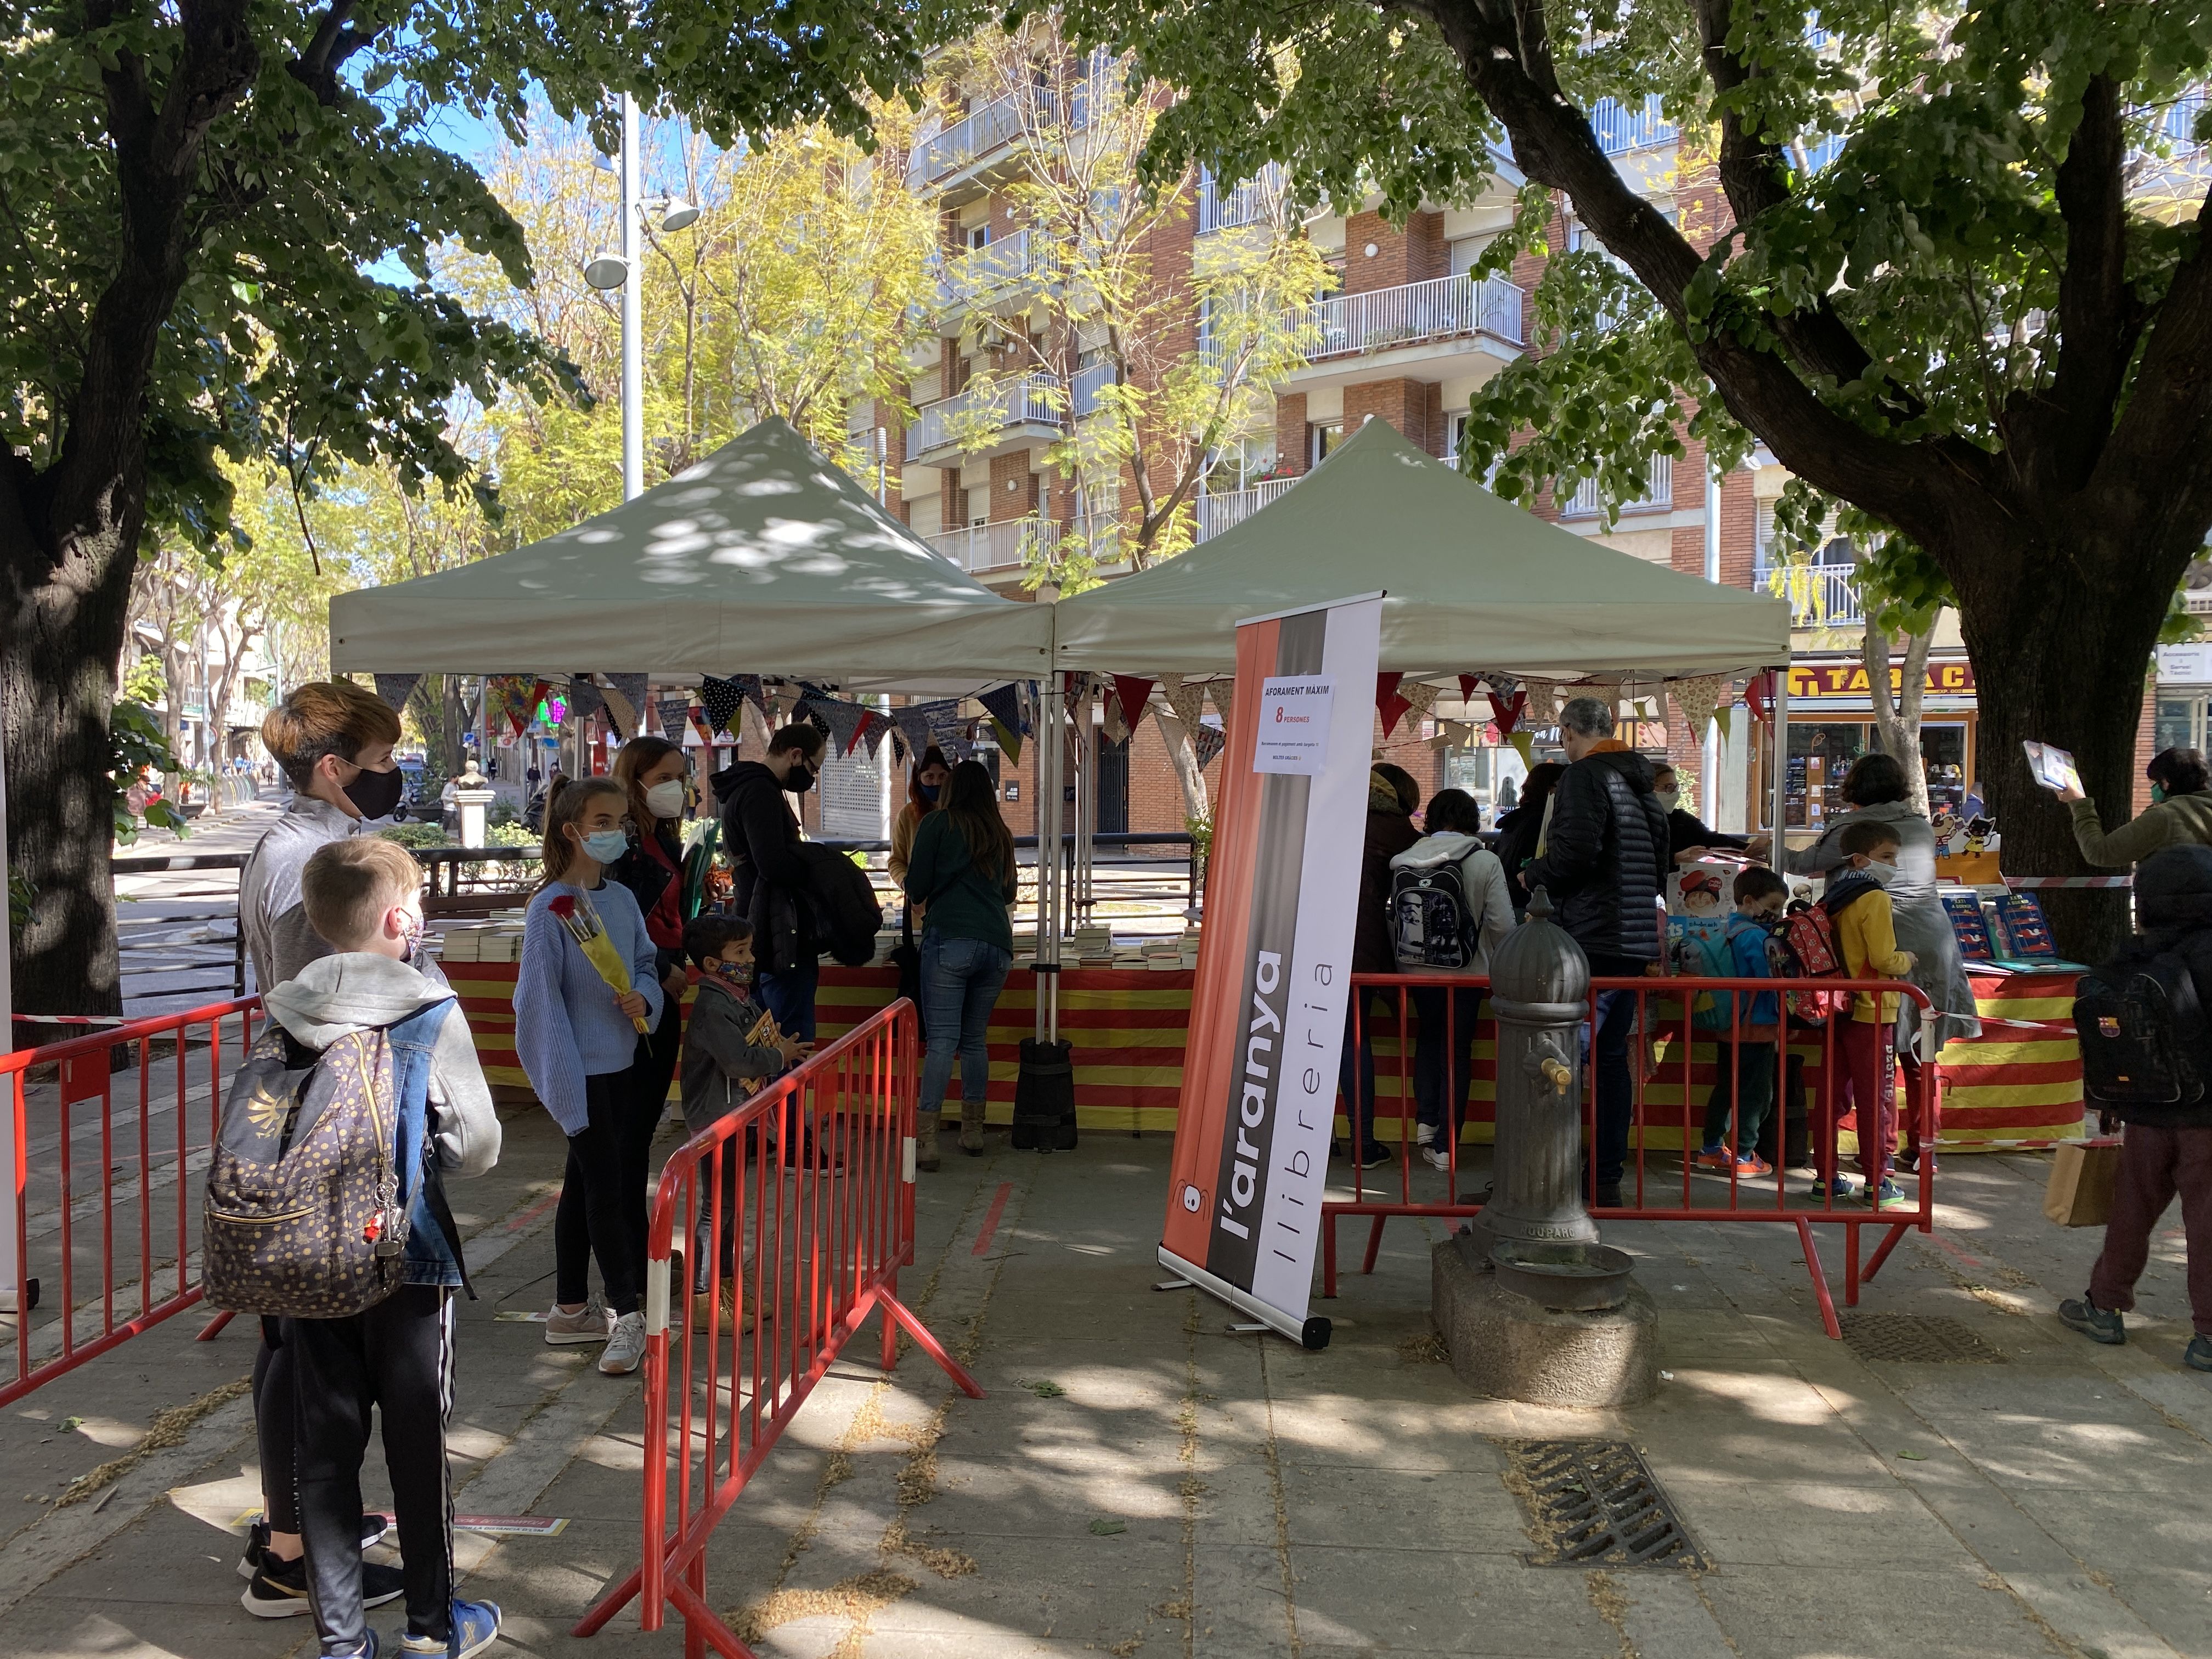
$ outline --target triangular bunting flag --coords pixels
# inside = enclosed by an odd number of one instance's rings
[[[1751,677],[1744,693],[1744,701],[1756,720],[1763,723],[1771,721],[1774,673],[1771,669]]]
[[[1170,707],[1186,728],[1194,732],[1200,726],[1203,710],[1204,690],[1202,685],[1183,682],[1178,676],[1172,684],[1164,676],[1161,685]]]
[[[848,757],[871,712],[859,703],[834,699],[816,701],[814,705],[827,720],[839,757]]]
[[[927,740],[939,747],[950,760],[957,761],[969,758],[972,751],[957,699],[944,699],[923,704],[917,712],[923,715]]]
[[[1126,744],[1131,734],[1131,727],[1119,698],[1109,696],[1103,702],[1100,729],[1107,741],[1117,744]]]
[[[995,715],[988,717],[994,739],[1010,763],[1018,764],[1021,757],[1023,739],[1018,730],[1010,727]]]
[[[1474,673],[1462,673],[1457,678],[1462,702],[1471,702],[1481,677]]]
[[[414,689],[422,678],[422,674],[379,674],[373,675],[377,696],[395,712],[404,711],[405,705]]]
[[[892,746],[894,763],[902,769],[908,764],[908,749],[902,732],[894,720],[889,726],[889,732]]]
[[[902,738],[904,746],[914,763],[918,763],[932,740],[931,720],[925,705],[911,705],[894,711],[891,716]]]
[[[1019,735],[1024,726],[1021,713],[1021,695],[1018,686],[1012,683],[980,693],[977,700],[994,720],[1015,736],[1017,747],[1006,752],[1018,757]]]
[[[683,744],[684,730],[688,723],[690,705],[688,697],[678,696],[666,696],[657,700],[656,712],[664,737],[672,743]]]
[[[1218,756],[1225,746],[1226,739],[1222,732],[1210,726],[1200,725],[1193,729],[1192,738],[1198,767],[1201,772]]]
[[[711,732],[729,731],[737,719],[744,700],[742,688],[738,680],[703,675],[700,690],[700,702],[705,720]]]
[[[1532,767],[1533,734],[1527,731],[1516,731],[1507,735],[1507,739],[1523,763],[1524,768]]]
[[[1707,723],[1714,718],[1727,683],[1724,676],[1711,675],[1671,681],[1667,688],[1689,728],[1692,738],[1701,740]]]
[[[647,719],[649,676],[641,673],[605,674],[607,685],[604,701],[618,732],[630,738],[641,734]]]
[[[1730,723],[1731,709],[1725,702],[1715,708],[1713,717],[1723,741],[1727,742],[1730,737]]]
[[[1399,694],[1399,686],[1404,677],[1402,672],[1389,672],[1377,674],[1375,696],[1376,706],[1382,722],[1383,737],[1387,739],[1393,734],[1399,721],[1413,706],[1410,701]]]
[[[1401,683],[1400,691],[1412,707],[1412,710],[1417,716],[1426,717],[1431,714],[1441,695],[1440,689],[1417,680],[1407,680]]]
[[[1234,693],[1234,679],[1221,678],[1209,681],[1206,688],[1225,725],[1231,714]]]
[[[1151,678],[1116,674],[1112,677],[1113,694],[1119,704],[1125,723],[1133,729],[1141,723],[1147,702],[1155,682]]]
[[[1526,706],[1523,712],[1525,724],[1531,727],[1547,727],[1558,724],[1559,707],[1557,681],[1527,677],[1522,682],[1522,688],[1526,696]]]
[[[605,707],[604,695],[587,673],[572,674],[567,698],[570,718],[585,720]]]

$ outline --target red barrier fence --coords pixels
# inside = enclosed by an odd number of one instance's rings
[[[248,1052],[261,1016],[258,999],[246,997],[184,1012],[125,1022],[84,1036],[0,1055],[0,1073],[7,1079],[13,1127],[15,1350],[12,1374],[0,1387],[1,1407],[201,1301],[198,1261],[199,1171],[204,1170],[232,1071]],[[52,1085],[30,1074],[49,1066],[56,1072]]]
[[[1785,991],[1884,994],[1910,1000],[1925,1021],[1931,1004],[1917,988],[1899,981],[1731,979],[1673,976],[1593,979],[1581,1063],[1585,1200],[1598,1221],[1777,1222],[1796,1227],[1827,1334],[1840,1339],[1840,1327],[1813,1232],[1814,1224],[1840,1224],[1844,1231],[1845,1305],[1856,1306],[1860,1284],[1873,1278],[1907,1231],[1932,1231],[1934,1158],[1922,1157],[1904,1202],[1876,1210],[1862,1196],[1838,1198],[1833,1189],[1844,1133],[1870,1148],[1875,1133],[1870,1115],[1846,1123],[1841,1105],[1849,1087],[1840,1041],[1848,1006],[1817,1026],[1790,1021],[1787,1030],[1753,1037],[1746,1030],[1753,995]],[[1359,1215],[1372,1218],[1362,1271],[1373,1272],[1387,1220],[1398,1216],[1471,1218],[1483,1207],[1459,1188],[1460,1134],[1437,1127],[1448,1158],[1443,1199],[1427,1202],[1414,1196],[1417,1095],[1451,1098],[1449,1060],[1470,1040],[1475,1054],[1455,1091],[1462,1115],[1472,1076],[1495,1063],[1496,1028],[1484,976],[1433,974],[1355,975],[1355,1041],[1395,1036],[1397,1146],[1395,1195],[1353,1164],[1353,1198],[1324,1202],[1321,1242],[1326,1297],[1335,1296],[1337,1218]],[[1788,1191],[1784,1157],[1760,1174],[1693,1167],[1711,1093],[1760,1049],[1773,1054],[1774,1077],[1768,1115],[1778,1155],[1785,1147],[1788,1079],[1793,1065],[1802,1075],[1807,1130],[1821,1191]],[[1626,1148],[1620,1206],[1595,1203],[1599,1070],[1591,1033],[1628,1027],[1626,1121],[1612,1120]],[[1935,1060],[1898,1054],[1905,1076],[1896,1114],[1907,1143],[1934,1151],[1940,1119],[1941,1070]],[[1423,992],[1441,1021],[1443,1037],[1427,1064],[1440,1073],[1424,1091],[1413,1081],[1421,1042],[1436,1042],[1437,1032],[1422,1030],[1408,992]],[[1698,1029],[1691,1012],[1704,993],[1732,992],[1723,1029]],[[1737,1147],[1741,1088],[1730,1088],[1727,1146]],[[1463,1036],[1468,993],[1486,999],[1474,1033]],[[1862,1268],[1860,1231],[1869,1226],[1887,1234]],[[1615,1012],[1613,998],[1632,998],[1632,1013]],[[1376,1111],[1389,1106],[1377,1076]]]
[[[687,1654],[752,1655],[708,1605],[704,1554],[715,1527],[735,1504],[812,1389],[872,1312],[882,1315],[881,1368],[893,1369],[901,1328],[974,1398],[983,1391],[897,1297],[898,1268],[913,1259],[917,1018],[913,1003],[902,1000],[882,1010],[690,1140],[668,1160],[657,1189],[648,1239],[642,1563],[574,1627],[576,1637],[592,1636],[635,1596],[643,1630],[658,1630],[671,1601],[684,1619]],[[688,1257],[683,1279],[672,1285],[672,1272]]]

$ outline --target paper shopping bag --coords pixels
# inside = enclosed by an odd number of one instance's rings
[[[2104,1225],[2110,1218],[2122,1147],[2117,1139],[2061,1144],[2055,1150],[2053,1164],[2044,1200],[2044,1212],[2049,1219],[2063,1228]]]

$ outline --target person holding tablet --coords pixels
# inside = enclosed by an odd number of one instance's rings
[[[2151,758],[2145,769],[2152,783],[2151,804],[2142,814],[2106,832],[2095,804],[2081,787],[2069,766],[2067,781],[2055,790],[2059,799],[2069,805],[2076,843],[2085,861],[2103,867],[2127,867],[2166,848],[2212,843],[2212,781],[2203,754],[2194,749],[2169,747]]]

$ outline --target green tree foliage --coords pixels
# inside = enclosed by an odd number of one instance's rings
[[[1505,138],[1523,191],[1515,228],[1489,250],[1493,267],[1525,248],[1550,255],[1532,303],[1534,349],[1474,398],[1466,465],[1499,463],[1499,492],[1527,500],[1594,476],[1611,502],[1639,492],[1646,455],[1680,453],[1678,422],[1723,467],[1762,441],[1795,477],[1783,526],[1810,526],[1840,501],[1881,535],[1923,550],[1954,594],[1980,689],[1982,769],[2017,873],[2059,875],[2081,867],[2063,812],[2028,780],[2018,740],[2036,736],[2074,749],[2107,813],[2124,811],[2144,668],[2184,571],[2212,528],[2212,474],[2197,462],[2212,434],[2212,252],[2199,232],[2204,178],[2177,155],[2200,135],[2193,94],[2212,60],[2212,15],[2202,3],[2128,5],[2077,0],[1899,9],[1881,0],[1757,4],[1752,0],[1449,0],[1281,8],[1267,0],[1073,0],[1063,10],[1077,36],[1132,52],[1139,70],[1180,90],[1146,157],[1154,177],[1201,157],[1233,177],[1276,161],[1340,204],[1377,194],[1392,211],[1464,197],[1493,174]],[[1676,220],[1636,188],[1591,125],[1603,99],[1632,113],[1654,97],[1679,126],[1688,203]],[[2055,915],[2075,956],[2105,948],[2121,918],[2089,895],[2057,894]]]
[[[611,91],[689,117],[720,144],[814,119],[849,137],[866,132],[872,100],[921,77],[916,11],[858,6],[831,13],[706,1],[629,10],[580,4],[418,6],[399,0],[249,6],[238,0],[177,0],[165,6],[33,2],[10,10],[0,115],[0,637],[11,837],[37,895],[15,944],[18,990],[41,1011],[112,1012],[118,1001],[107,850],[108,726],[135,565],[148,533],[212,550],[228,530],[234,485],[222,462],[267,461],[304,492],[334,484],[349,466],[386,470],[410,492],[483,488],[447,428],[457,400],[489,408],[512,388],[551,397],[574,378],[539,338],[430,283],[434,249],[456,243],[526,288],[532,276],[521,228],[473,169],[430,142],[446,111],[496,119],[518,143],[533,92],[563,118],[583,117],[611,149]]]

